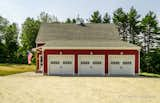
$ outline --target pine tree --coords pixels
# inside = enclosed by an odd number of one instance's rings
[[[91,16],[90,21],[92,23],[102,23],[102,19],[100,14],[98,10],[94,12],[93,13]]]
[[[156,19],[156,14],[154,12],[150,11],[149,10],[149,14],[148,12],[145,17],[142,19],[141,23],[142,33],[144,34],[143,38],[144,36],[143,40],[144,38],[144,45],[145,43],[144,48],[147,53],[150,51],[150,47],[152,44],[152,42],[154,38],[153,39],[153,34],[156,34],[158,26],[158,21]]]
[[[128,22],[128,17],[126,13],[124,12],[122,8],[118,8],[115,12],[114,10],[113,16],[113,20],[114,24],[118,26],[118,31],[120,36],[123,41],[127,41],[127,36],[128,36],[127,32]]]
[[[103,23],[110,23],[111,18],[110,17],[108,13],[106,12],[103,18]]]

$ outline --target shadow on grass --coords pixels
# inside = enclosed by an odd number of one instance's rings
[[[30,72],[35,71],[36,68],[35,65],[31,65],[21,64],[0,64],[0,76],[5,76],[15,74],[27,72]]]

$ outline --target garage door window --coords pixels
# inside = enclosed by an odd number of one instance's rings
[[[60,64],[60,62],[58,61],[51,61],[51,64]]]
[[[120,62],[118,61],[111,61],[111,64],[120,64]]]
[[[72,61],[63,61],[63,64],[72,64]]]
[[[81,61],[81,64],[89,64],[89,61]]]
[[[93,61],[93,64],[102,64],[102,62],[100,61]]]
[[[130,61],[124,61],[123,64],[128,65],[133,63]]]

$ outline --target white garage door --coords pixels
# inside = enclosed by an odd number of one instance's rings
[[[105,56],[103,55],[78,55],[78,74],[81,75],[105,75],[105,66],[104,61],[105,63]]]
[[[74,73],[74,55],[48,55],[48,74],[51,75],[73,75]]]
[[[109,55],[108,60],[109,66],[108,64],[109,72],[108,70],[110,76],[110,74],[113,75],[134,75],[135,73],[135,56],[133,55]]]

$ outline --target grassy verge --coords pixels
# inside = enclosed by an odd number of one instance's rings
[[[28,72],[35,71],[36,68],[35,65],[31,65],[19,64],[0,64],[0,76],[4,76],[18,73]]]
[[[139,76],[151,77],[159,77],[160,79],[160,74],[156,74],[152,73],[143,72],[139,74],[141,75]]]

